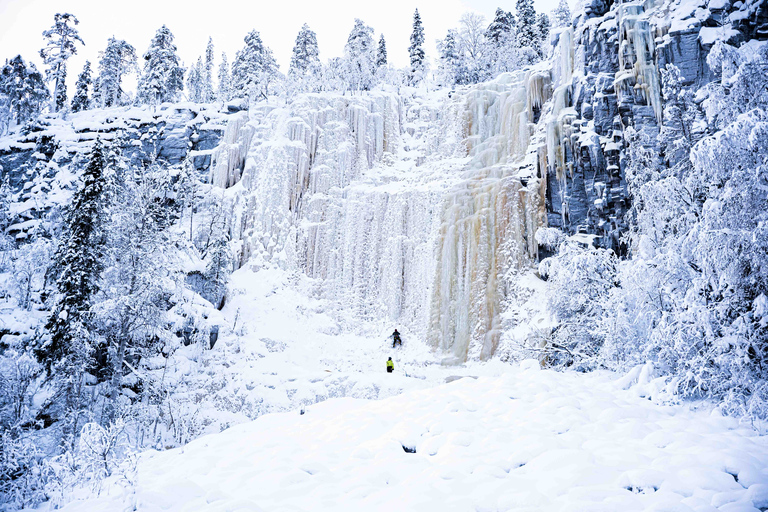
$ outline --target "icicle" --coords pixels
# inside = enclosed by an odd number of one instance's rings
[[[646,103],[651,105],[658,121],[661,121],[662,113],[661,90],[657,70],[653,57],[655,50],[654,35],[648,20],[642,17],[644,8],[642,3],[629,3],[620,5],[618,12],[618,19],[621,44],[619,54],[619,68],[615,80],[616,90],[620,97],[629,94],[631,85],[630,79],[634,77],[634,87],[639,88]]]

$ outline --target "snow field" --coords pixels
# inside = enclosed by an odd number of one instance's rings
[[[536,361],[525,361],[499,377],[465,378],[429,389],[409,391],[381,401],[334,399],[309,407],[303,415],[296,411],[269,415],[167,452],[147,452],[139,465],[135,495],[125,497],[122,493],[68,505],[64,511],[117,510],[135,500],[136,511],[207,511],[263,510],[272,511],[566,511],[582,510],[599,511],[754,511],[768,508],[768,439],[726,417],[679,407],[659,406],[617,386],[612,373],[576,374],[539,371]]]

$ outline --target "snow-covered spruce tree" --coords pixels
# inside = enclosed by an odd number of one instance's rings
[[[277,81],[279,77],[277,64],[270,49],[264,45],[258,31],[253,30],[244,37],[245,46],[236,55],[232,68],[231,82],[232,86],[232,93],[234,97],[255,98],[268,98],[270,85]]]
[[[516,7],[517,31],[517,42],[523,54],[528,56],[529,63],[533,63],[539,54],[538,50],[540,38],[536,13],[532,0],[517,0]]]
[[[36,347],[35,352],[48,371],[51,384],[56,391],[54,398],[42,409],[59,423],[62,448],[69,451],[74,448],[78,431],[89,416],[88,410],[92,396],[84,390],[87,376],[99,372],[97,352],[103,353],[103,348],[96,333],[91,308],[103,265],[103,230],[105,198],[105,154],[101,142],[97,139],[83,175],[83,185],[75,194],[67,209],[65,223],[60,242],[54,258],[52,270],[58,276],[51,315],[46,325],[48,334],[41,345]]]
[[[135,48],[125,41],[112,37],[108,40],[106,49],[102,52],[99,64],[98,93],[94,92],[94,103],[101,107],[119,106],[122,102],[122,76],[135,71],[137,58]]]
[[[144,55],[145,64],[138,88],[138,98],[142,103],[150,105],[158,105],[163,102],[175,100],[183,89],[184,69],[180,64],[173,34],[164,24],[156,33],[151,42],[148,50]]]
[[[540,58],[545,58],[549,51],[549,45],[550,23],[549,17],[543,13],[537,15],[537,34],[536,49]]]
[[[206,47],[204,71],[203,76],[203,85],[202,102],[209,103],[215,101],[216,97],[214,90],[213,78],[214,56],[214,47],[212,38],[210,36]]]
[[[206,284],[204,297],[210,301],[217,309],[221,309],[224,305],[226,286],[232,270],[233,257],[229,248],[229,234],[227,230],[220,228],[213,232],[212,240],[205,255],[206,267],[204,275]]]
[[[187,96],[190,101],[199,102],[203,101],[204,87],[205,89],[204,80],[205,69],[204,71],[202,58],[198,58],[197,63],[193,66],[190,67],[186,82]]]
[[[75,27],[80,22],[74,15],[67,13],[57,13],[54,17],[54,24],[50,29],[43,32],[43,36],[46,40],[46,44],[40,51],[40,55],[47,67],[46,72],[46,79],[54,83],[54,110],[59,111],[67,106],[66,77],[66,61],[77,52],[76,43],[84,44]]]
[[[65,225],[60,244],[54,259],[54,267],[58,276],[55,301],[47,327],[51,337],[38,351],[40,359],[50,368],[69,358],[75,358],[78,365],[87,364],[83,359],[87,352],[81,351],[81,345],[87,345],[88,316],[92,297],[97,289],[97,283],[102,267],[102,248],[103,234],[101,230],[104,208],[104,174],[106,163],[104,145],[98,139],[93,147],[89,161],[83,175],[83,186],[75,194],[67,209]]]
[[[12,118],[19,126],[37,117],[50,97],[48,90],[45,85],[42,75],[33,64],[27,65],[20,55],[7,62],[0,71],[0,94],[5,96]]]
[[[304,92],[309,91],[314,92],[317,88],[316,82],[320,73],[321,65],[319,58],[319,53],[315,31],[314,33],[305,22],[297,36],[292,55],[289,71],[289,76],[292,82],[299,90]]]
[[[86,61],[84,67],[77,80],[75,94],[72,101],[71,108],[72,112],[77,112],[89,109],[89,96],[88,98],[89,89],[92,85],[91,70],[91,66],[90,61]]]
[[[568,2],[567,0],[560,0],[558,5],[550,14],[550,21],[552,25],[552,28],[561,28],[570,26],[571,22],[571,13]]]
[[[386,42],[383,34],[381,34],[379,40],[376,58],[376,67],[386,66],[388,63],[386,44]]]
[[[516,22],[512,13],[497,9],[494,19],[488,27],[485,34],[488,47],[488,64],[493,76],[505,72],[512,71],[518,68],[516,33]]]
[[[410,44],[408,49],[410,60],[410,79],[412,84],[417,84],[424,78],[425,70],[424,31],[420,15],[418,9],[416,9],[413,16],[413,26],[410,38]]]
[[[373,39],[373,29],[359,19],[355,19],[355,24],[349,35],[345,48],[344,62],[345,66],[345,78],[350,90],[355,91],[366,91],[372,89],[375,84],[376,56],[377,49]]]
[[[439,82],[445,86],[450,87],[458,83],[459,78],[463,74],[461,70],[462,61],[458,46],[459,42],[459,36],[455,29],[450,29],[443,40],[438,41],[437,47],[440,57],[440,62],[437,73]]]
[[[511,12],[507,12],[500,8],[497,8],[494,18],[486,30],[486,39],[495,46],[501,46],[505,41],[508,35],[512,30],[515,23],[514,17]]]
[[[222,52],[221,62],[219,66],[218,75],[218,87],[217,89],[216,100],[222,103],[231,100],[231,86],[229,66],[226,53]]]

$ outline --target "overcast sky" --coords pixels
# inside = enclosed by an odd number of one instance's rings
[[[145,52],[155,31],[165,23],[172,32],[184,65],[192,64],[204,53],[209,35],[213,37],[217,69],[222,51],[226,52],[231,64],[236,51],[243,46],[243,38],[252,29],[258,30],[264,42],[272,49],[282,72],[287,72],[291,51],[300,27],[306,22],[316,32],[322,61],[342,55],[344,45],[356,18],[360,18],[375,30],[376,41],[382,32],[387,42],[389,61],[398,66],[405,66],[414,8],[419,8],[425,31],[428,58],[435,59],[435,40],[443,37],[448,29],[457,26],[462,12],[473,10],[485,15],[490,21],[497,6],[514,12],[514,0],[434,0],[426,1],[386,0],[238,0],[189,0],[182,2],[163,0],[130,0],[120,3],[107,0],[0,0],[0,63],[18,54],[42,68],[38,52],[43,43],[42,32],[50,27],[56,12],[70,12],[80,20],[78,28],[85,44],[69,62],[68,71],[69,95],[71,99],[73,84],[87,58],[95,66],[109,36],[125,40],[135,47],[139,56]],[[538,12],[548,12],[554,8],[558,0],[534,0]]]

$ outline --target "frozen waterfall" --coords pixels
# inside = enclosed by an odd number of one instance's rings
[[[499,343],[501,313],[514,278],[537,259],[534,231],[545,222],[544,199],[546,174],[545,125],[532,122],[552,95],[551,72],[542,68],[503,75],[494,81],[458,90],[405,97],[379,92],[356,96],[313,94],[300,96],[287,106],[255,106],[246,117],[232,119],[212,165],[211,182],[226,189],[233,206],[232,236],[241,243],[241,264],[274,264],[315,279],[317,294],[334,305],[338,312],[369,320],[385,320],[408,327],[454,361],[490,358]]]

